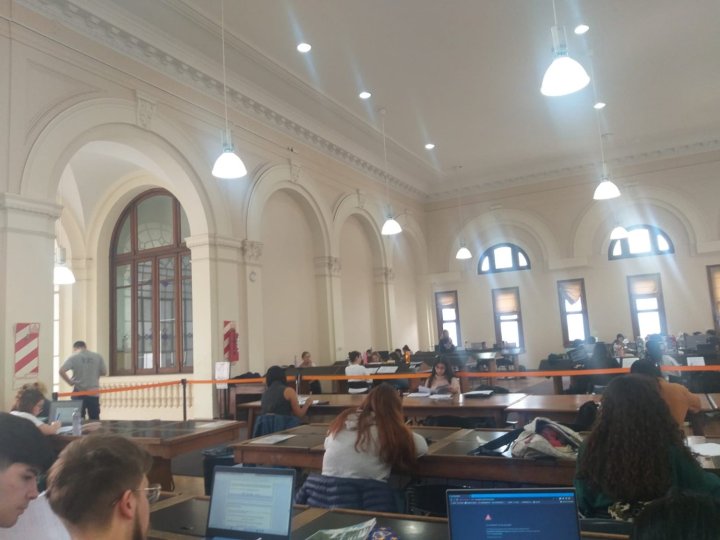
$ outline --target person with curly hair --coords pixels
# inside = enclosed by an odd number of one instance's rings
[[[689,490],[720,497],[720,478],[704,471],[692,457],[684,442],[684,435],[673,418],[654,381],[642,375],[627,375],[613,380],[604,392],[598,421],[580,449],[575,480],[580,512],[587,517],[611,517],[618,519],[630,520],[649,502],[664,496],[670,488]]]
[[[683,492],[671,491],[666,497],[657,500],[647,505],[634,521],[631,540],[717,540],[720,536],[720,501],[709,496]]]
[[[32,386],[28,386],[19,391],[16,397],[15,409],[10,414],[23,418],[30,421],[45,435],[56,434],[62,425],[60,421],[53,421],[48,424],[44,423],[38,416],[43,408],[44,401],[44,397],[40,390]]]

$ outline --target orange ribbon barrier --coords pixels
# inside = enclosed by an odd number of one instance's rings
[[[151,383],[142,385],[138,385],[119,388],[90,390],[89,391],[67,392],[58,392],[58,397],[90,396],[109,393],[115,393],[133,390],[138,390],[150,388],[172,386],[182,384],[181,380],[176,381],[171,381],[159,383]]]

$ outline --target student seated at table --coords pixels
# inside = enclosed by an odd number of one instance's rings
[[[688,411],[695,413],[701,411],[701,402],[699,397],[691,392],[683,385],[669,382],[664,379],[660,370],[655,364],[648,360],[642,359],[634,362],[630,369],[631,373],[641,375],[647,376],[657,383],[660,394],[669,407],[671,414],[678,424],[682,427],[684,423]]]
[[[452,367],[446,359],[439,359],[432,368],[432,372],[429,378],[425,381],[423,385],[433,391],[440,393],[448,393],[456,395],[460,393],[460,381],[454,374]]]
[[[609,517],[626,520],[632,519],[646,503],[664,496],[670,488],[691,490],[720,497],[720,477],[703,471],[685,445],[684,436],[659,392],[657,384],[647,376],[627,375],[613,380],[604,392],[599,419],[579,451],[575,481],[580,512],[587,517]]]
[[[43,418],[47,418],[49,414],[49,410],[51,402],[47,397],[48,391],[44,383],[38,381],[31,383],[24,383],[16,393],[15,403],[12,410],[17,410],[17,405],[21,395],[27,389],[33,388],[39,391],[43,397],[43,407],[37,416]]]
[[[322,475],[310,475],[296,496],[296,503],[328,508],[337,507],[379,511],[398,511],[393,491],[387,483],[392,469],[408,471],[415,467],[417,458],[427,452],[427,443],[423,437],[411,431],[404,422],[401,399],[393,387],[384,383],[371,390],[359,407],[345,410],[330,424],[324,444],[325,452],[323,460]]]
[[[720,502],[716,499],[703,495],[673,491],[670,494],[647,505],[634,520],[631,540],[717,540],[720,536]]]
[[[41,412],[44,405],[44,397],[39,389],[29,386],[19,391],[14,409],[10,414],[23,418],[31,422],[45,435],[56,434],[61,426],[61,421],[53,421],[48,425],[38,418],[38,414]]]
[[[345,369],[345,375],[366,375],[371,372],[362,363],[362,354],[358,351],[351,351],[349,354],[349,364]],[[367,393],[373,381],[369,379],[348,379],[348,393],[353,394]]]
[[[299,419],[305,416],[312,403],[312,399],[307,399],[301,407],[296,391],[287,384],[286,370],[278,366],[271,366],[265,376],[267,388],[261,398],[261,411],[253,432],[253,437],[278,431],[299,425]]]

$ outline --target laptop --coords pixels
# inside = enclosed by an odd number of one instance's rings
[[[295,469],[248,467],[234,467],[216,466],[214,472],[214,480],[207,520],[206,537],[215,540],[235,539],[250,540],[290,540],[295,473]]]
[[[689,366],[704,366],[706,365],[704,356],[688,356],[686,359],[688,367]]]
[[[637,357],[623,357],[622,360],[622,368],[631,368],[632,364],[640,358]]]
[[[63,427],[72,426],[72,417],[73,413],[76,409],[80,412],[82,412],[83,400],[64,400],[60,401],[52,401],[50,404],[47,422],[49,424],[59,419]]]
[[[518,538],[538,540],[580,540],[580,530],[575,491],[571,488],[534,488],[530,489],[451,489],[446,491],[449,529],[451,540],[513,540]]]

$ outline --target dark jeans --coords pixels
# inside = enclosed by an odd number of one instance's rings
[[[100,415],[99,396],[83,396],[82,417],[85,418],[86,416],[86,410],[87,412],[87,417],[91,420],[100,420]]]

